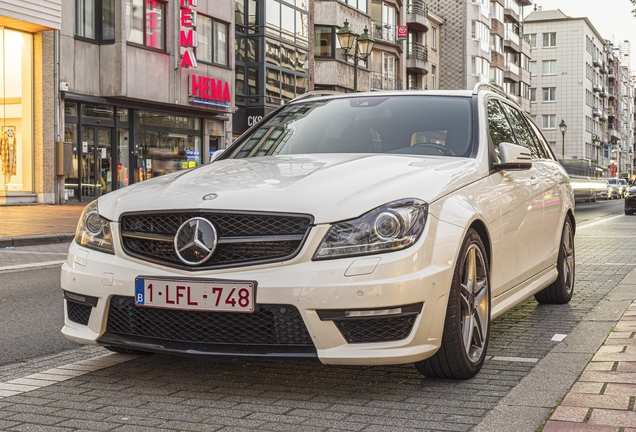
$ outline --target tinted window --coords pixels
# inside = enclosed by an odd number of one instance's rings
[[[472,116],[470,98],[430,96],[424,97],[405,96],[401,97],[371,96],[308,101],[288,105],[271,118],[260,123],[256,129],[236,142],[227,152],[229,158],[238,158],[285,154],[337,153],[384,153],[467,157],[471,155]]]
[[[549,145],[542,134],[539,130],[535,123],[530,120],[526,117],[527,124],[530,126],[531,133],[532,133],[538,146],[542,149],[545,158],[555,160],[553,154]]]
[[[488,123],[489,133],[494,145],[497,159],[499,163],[499,144],[503,142],[513,143],[517,144],[509,123],[498,101],[493,99],[488,102],[487,110],[488,108]]]
[[[518,144],[529,149],[533,158],[544,158],[543,152],[535,145],[535,142],[522,116],[518,111],[518,110],[506,104],[501,104],[503,105],[517,140]]]

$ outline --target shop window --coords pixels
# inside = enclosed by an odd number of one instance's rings
[[[115,0],[75,0],[75,36],[79,38],[98,43],[114,43],[115,37]]]
[[[136,44],[155,49],[165,51],[166,2],[158,0],[126,0],[125,17],[126,15],[126,40],[130,43]]]
[[[0,28],[0,96],[0,196],[10,196],[13,192],[28,191],[33,191],[34,164],[33,157],[33,99],[34,95],[33,70],[33,36],[28,33]]]
[[[198,44],[196,52],[197,60],[204,62],[228,66],[228,24],[214,20],[212,18],[202,15],[197,15]]]

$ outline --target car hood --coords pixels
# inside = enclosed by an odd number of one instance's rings
[[[476,160],[464,158],[376,154],[320,154],[313,155],[272,156],[222,160],[186,171],[182,171],[139,183],[105,195],[99,199],[99,213],[111,220],[119,220],[120,215],[127,212],[219,209],[304,213],[313,215],[316,223],[327,223],[356,217],[380,205],[402,198],[418,198],[430,203],[452,191],[481,177]],[[209,200],[202,199],[207,194],[217,194],[216,198]]]

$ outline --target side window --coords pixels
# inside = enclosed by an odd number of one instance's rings
[[[517,109],[512,107],[507,104],[502,104],[509,119],[516,137],[518,140],[518,144],[529,149],[533,158],[542,158],[544,157],[543,153],[536,144],[522,116]]]
[[[515,138],[510,125],[499,102],[492,98],[487,104],[488,118],[488,127],[490,136],[494,145],[496,156],[496,162],[499,162],[499,144],[503,142],[515,143],[517,142]]]
[[[549,159],[556,160],[551,150],[551,148],[538,128],[532,120],[526,119],[529,126],[534,136],[538,146],[543,149],[544,158]]]

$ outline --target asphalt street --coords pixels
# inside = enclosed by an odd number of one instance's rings
[[[229,359],[194,359],[157,355],[142,357],[99,370],[48,387],[0,400],[0,430],[224,430],[304,430],[309,431],[346,430],[381,431],[438,430],[503,430],[521,415],[526,423],[514,430],[537,430],[580,373],[591,355],[578,352],[584,344],[572,344],[577,333],[603,340],[614,323],[606,319],[593,331],[587,317],[600,305],[636,265],[633,244],[636,217],[623,216],[622,200],[577,204],[577,274],[574,299],[567,305],[539,305],[531,298],[493,322],[488,358],[478,377],[467,381],[434,380],[422,377],[412,365],[373,367],[324,366],[317,362]],[[65,340],[59,333],[62,323],[58,260],[64,259],[65,245],[54,245],[0,250],[0,353],[0,382],[33,374],[106,353],[102,348],[81,347]],[[513,407],[520,415],[500,410],[512,393],[522,404],[542,394],[553,398],[539,407]],[[560,348],[562,356],[557,368],[542,367]],[[534,387],[529,394],[520,390],[528,377]],[[559,335],[567,336],[562,343],[554,338]],[[39,261],[49,267],[18,267],[37,266]],[[612,305],[612,313],[623,312]]]

